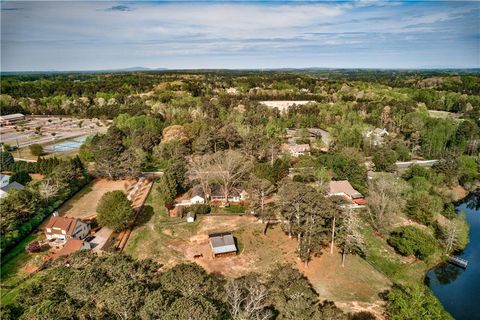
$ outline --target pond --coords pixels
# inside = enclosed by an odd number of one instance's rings
[[[443,264],[436,268],[431,270],[427,275],[426,281],[429,286],[448,312],[457,320],[465,320],[480,319],[480,191],[478,191],[466,198],[462,203],[457,206],[457,210],[463,211],[470,226],[470,242],[463,252],[457,255],[459,257],[468,261],[468,267],[463,269],[450,264]]]
[[[87,137],[88,136],[82,136],[74,138],[67,140],[65,140],[56,144],[45,147],[46,151],[59,151],[63,152],[70,151],[77,149],[86,141]]]

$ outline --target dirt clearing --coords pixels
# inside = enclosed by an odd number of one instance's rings
[[[132,184],[132,181],[124,180],[113,181],[104,179],[96,179],[85,187],[58,209],[61,216],[85,219],[89,219],[97,216],[96,209],[97,205],[101,197],[107,192],[117,190],[126,191],[128,186]]]

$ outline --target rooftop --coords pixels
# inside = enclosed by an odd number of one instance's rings
[[[25,187],[21,184],[15,181],[11,183],[10,183],[6,186],[0,189],[6,192],[10,190],[23,190]]]
[[[358,197],[362,197],[362,194],[356,190],[352,187],[348,180],[342,180],[338,181],[331,181],[329,185],[329,193],[331,194],[344,193],[349,196],[353,198]]]
[[[62,249],[61,249],[52,256],[55,260],[61,256],[67,256],[75,252],[80,250],[84,247],[84,243],[86,243],[82,240],[74,239],[70,239],[66,241],[66,242]]]
[[[71,235],[72,234],[76,224],[77,224],[77,219],[64,217],[52,216],[45,228],[65,230],[67,235]]]
[[[233,252],[237,252],[237,250],[233,236],[229,233],[221,233],[217,234],[213,234],[209,235],[209,237],[212,249],[215,254],[228,253]]]

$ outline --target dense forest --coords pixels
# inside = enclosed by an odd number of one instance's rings
[[[143,171],[163,171],[163,175],[156,183],[165,208],[172,209],[177,197],[200,185],[206,195],[217,187],[226,201],[234,191],[245,189],[250,196],[248,210],[264,221],[281,220],[283,231],[297,242],[296,255],[306,265],[331,245],[337,246],[345,259],[347,255],[359,255],[391,279],[395,286],[381,297],[386,301],[386,316],[395,319],[449,319],[448,315],[432,294],[421,284],[400,278],[401,273],[371,248],[372,239],[393,250],[399,257],[411,257],[427,269],[468,244],[468,228],[462,215],[455,212],[453,202],[457,199],[453,190],[473,191],[480,186],[480,76],[474,72],[342,70],[216,71],[207,71],[7,75],[1,78],[1,113],[50,114],[114,120],[107,132],[89,137],[79,150],[79,157],[69,161],[41,160],[35,165],[15,161],[7,151],[2,152],[3,168],[16,172],[42,172],[51,184],[60,186],[50,198],[41,190],[51,186],[32,181],[24,191],[13,193],[0,203],[9,208],[8,220],[2,217],[2,250],[24,235],[23,228],[44,203],[49,212],[88,181],[91,175],[112,180],[137,177]],[[150,261],[138,261],[116,254],[100,257],[82,253],[65,262],[60,261],[23,289],[16,303],[2,310],[4,318],[45,319],[60,314],[66,319],[191,319],[250,319],[371,319],[369,314],[346,315],[330,302],[318,302],[318,295],[296,269],[281,265],[268,276],[250,275],[234,280],[208,273],[195,265],[182,265],[158,272],[161,267]],[[346,180],[367,199],[357,215],[340,207],[341,200],[327,196],[329,181]],[[285,145],[308,145],[309,153],[296,156],[284,150]],[[267,106],[263,101],[293,101],[284,111]],[[401,167],[407,160],[434,160],[431,166],[414,165]],[[202,215],[211,211],[209,204],[190,209]],[[329,142],[311,132],[329,133]],[[296,133],[286,138],[287,129]],[[15,233],[14,241],[5,237]]]

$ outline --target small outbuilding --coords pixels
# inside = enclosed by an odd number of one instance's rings
[[[237,249],[234,238],[231,233],[217,233],[215,234],[209,234],[209,238],[212,251],[213,258],[224,256],[237,255]]]
[[[196,218],[196,214],[193,212],[189,212],[187,215],[186,220],[187,218],[187,222],[192,223],[190,222],[194,222]]]

